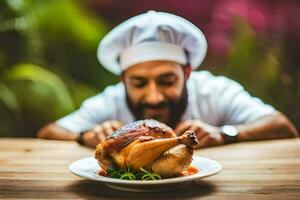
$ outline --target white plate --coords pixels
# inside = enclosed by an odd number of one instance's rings
[[[196,167],[198,170],[198,172],[192,175],[165,179],[152,181],[132,180],[124,180],[102,176],[97,174],[100,168],[97,162],[97,160],[92,157],[88,157],[83,159],[78,160],[69,165],[69,169],[72,173],[78,176],[89,179],[103,182],[109,187],[121,190],[128,191],[141,192],[162,191],[173,190],[177,188],[183,187],[188,185],[194,181],[210,176],[217,174],[221,171],[222,167],[218,162],[207,158],[197,156],[193,156],[193,160],[191,165]]]

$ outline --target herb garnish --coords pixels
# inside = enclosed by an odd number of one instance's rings
[[[160,180],[161,178],[161,176],[159,174],[150,172],[141,167],[140,168],[140,172],[136,172],[132,170],[131,170],[130,166],[127,168],[123,169],[115,168],[111,168],[107,170],[107,175],[112,178],[117,178],[125,180]]]

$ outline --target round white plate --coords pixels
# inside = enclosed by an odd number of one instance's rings
[[[222,167],[218,162],[207,158],[197,156],[193,156],[193,160],[191,165],[197,168],[198,172],[192,175],[165,179],[152,181],[132,180],[124,180],[102,176],[97,173],[100,168],[97,162],[97,160],[92,157],[88,157],[83,159],[78,160],[70,164],[69,169],[72,173],[78,176],[89,179],[103,182],[109,187],[121,190],[128,191],[141,192],[162,191],[173,190],[177,188],[183,187],[188,185],[194,181],[210,176],[217,174],[221,171]]]

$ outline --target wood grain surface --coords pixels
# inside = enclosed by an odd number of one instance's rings
[[[281,199],[285,200],[294,199],[300,200],[300,139],[275,140],[269,141],[243,143],[199,150],[196,151],[195,154],[213,159],[218,161],[222,164],[223,168],[222,172],[217,175],[210,177],[194,183],[188,187],[174,191],[164,192],[143,193],[125,192],[110,189],[100,182],[86,180],[73,175],[67,170],[70,163],[78,159],[93,155],[93,150],[78,145],[74,142],[52,141],[36,139],[0,139],[0,199],[128,199],[132,200],[137,199],[241,199],[252,199],[256,200],[273,199]]]

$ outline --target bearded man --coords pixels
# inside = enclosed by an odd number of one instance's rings
[[[259,99],[251,96],[244,90],[242,86],[234,81],[222,76],[215,76],[207,71],[192,71],[199,67],[206,55],[207,47],[205,36],[197,27],[187,20],[176,15],[160,12],[150,11],[127,20],[116,27],[103,38],[98,49],[98,58],[102,66],[120,77],[121,82],[115,85],[107,87],[103,92],[84,101],[80,109],[42,128],[38,133],[38,137],[47,139],[72,140],[91,147],[95,146],[124,124],[140,119],[156,119],[172,127],[178,136],[187,130],[194,130],[199,141],[198,148],[220,145],[228,143],[255,140],[275,139],[297,137],[297,132],[293,124],[281,113],[277,111],[271,106],[264,103]]]

